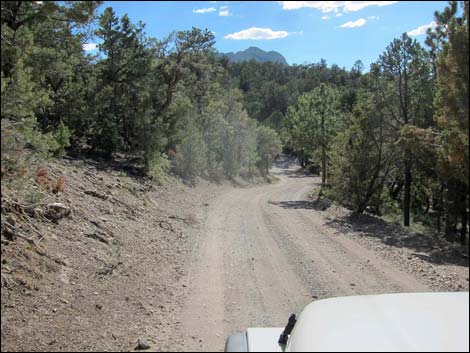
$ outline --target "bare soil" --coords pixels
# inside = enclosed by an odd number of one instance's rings
[[[196,231],[213,195],[227,186],[218,186],[201,181],[197,189],[188,187],[172,178],[163,186],[158,186],[145,179],[135,176],[133,170],[119,169],[115,166],[90,160],[65,160],[46,164],[51,180],[64,174],[66,182],[64,191],[41,202],[60,202],[72,210],[71,215],[55,223],[42,219],[26,218],[27,223],[16,217],[18,231],[30,236],[37,246],[20,238],[9,242],[2,234],[1,351],[129,351],[135,348],[139,339],[146,340],[153,350],[168,351],[177,343],[167,338],[181,323],[180,310],[187,284],[185,264],[192,250],[192,232]],[[2,197],[8,198],[8,193],[2,188]]]
[[[47,166],[55,176],[63,174],[66,180],[65,192],[51,197],[48,201],[61,202],[72,209],[72,215],[56,223],[28,218],[29,225],[17,219],[18,230],[28,235],[32,227],[36,245],[21,238],[9,242],[2,235],[1,351],[25,350],[32,351],[126,351],[136,349],[138,340],[145,340],[153,351],[223,351],[226,336],[232,332],[254,326],[284,326],[290,314],[299,311],[310,301],[335,296],[400,292],[447,291],[468,291],[469,260],[459,247],[418,234],[370,216],[357,216],[324,200],[313,199],[308,196],[318,185],[319,179],[299,172],[287,159],[279,161],[273,171],[275,182],[253,185],[228,183],[212,184],[202,181],[192,189],[173,179],[161,187],[110,166],[90,161],[65,160]]]

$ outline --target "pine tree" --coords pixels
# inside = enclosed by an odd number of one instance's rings
[[[438,171],[445,184],[446,222],[446,233],[450,240],[457,227],[457,219],[461,222],[460,239],[461,243],[465,244],[468,219],[469,171],[469,50],[469,1],[462,1],[463,16],[458,16],[458,3],[454,0],[444,11],[435,15],[437,26],[436,30],[429,32],[427,41],[431,46],[436,58],[436,92],[434,104],[436,108],[435,118],[442,137],[440,148],[440,157],[438,161]]]
[[[281,142],[278,135],[275,130],[265,126],[260,125],[256,130],[257,136],[257,153],[259,157],[258,165],[263,175],[267,175],[269,173],[269,169],[276,156],[281,152]]]
[[[395,133],[398,140],[401,130],[408,125],[425,127],[430,116],[431,88],[429,57],[417,41],[409,38],[405,32],[400,39],[395,39],[386,49],[377,62],[373,64],[372,69],[377,85],[377,91],[384,107],[383,113],[387,115],[388,125]],[[410,149],[405,146],[402,155],[402,167],[404,183],[403,212],[404,225],[409,227],[410,223],[411,190],[412,180],[413,156]]]
[[[372,206],[373,210],[380,211],[382,191],[389,175],[396,149],[393,145],[388,143],[384,123],[384,117],[377,108],[372,95],[366,91],[362,91],[358,98],[358,102],[354,107],[350,119],[348,128],[338,134],[332,148],[332,158],[331,179],[332,191],[335,198],[358,213],[364,212],[368,206]]]
[[[286,119],[288,126],[288,133],[296,149],[300,150],[304,150],[309,154],[320,154],[319,158],[322,168],[322,187],[326,186],[328,174],[327,168],[328,164],[330,146],[340,126],[338,93],[336,89],[325,84],[322,84],[312,91],[299,97],[296,104],[289,107],[286,115]]]

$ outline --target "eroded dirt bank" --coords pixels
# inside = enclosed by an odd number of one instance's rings
[[[10,241],[2,236],[1,351],[92,351],[133,350],[139,339],[145,340],[152,350],[171,350],[178,342],[176,337],[169,338],[181,322],[180,309],[184,301],[186,281],[186,260],[192,251],[193,233],[197,231],[212,198],[227,187],[201,182],[197,188],[190,188],[172,179],[162,188],[133,175],[132,170],[123,170],[93,161],[65,160],[44,165],[53,181],[60,175],[65,175],[65,191],[49,198],[44,203],[60,203],[71,209],[71,215],[56,223],[14,214],[17,234],[27,235],[33,242],[20,238]]]

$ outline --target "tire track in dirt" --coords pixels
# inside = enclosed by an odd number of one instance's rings
[[[294,167],[286,163],[272,171],[280,180],[272,184],[229,190],[215,199],[210,208],[189,264],[189,286],[187,300],[182,311],[182,330],[176,334],[184,337],[184,350],[206,351],[223,350],[226,337],[232,332],[258,326],[284,326],[290,314],[299,311],[314,299],[335,296],[395,292],[421,292],[430,290],[412,276],[394,268],[377,254],[341,234],[336,233],[324,225],[325,221],[319,211],[305,206],[306,194],[311,191],[318,179],[296,174]]]

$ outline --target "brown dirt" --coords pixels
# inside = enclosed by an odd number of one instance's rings
[[[213,194],[224,187],[201,182],[197,189],[187,187],[173,179],[161,187],[129,174],[129,170],[115,170],[113,166],[92,161],[65,160],[46,164],[50,178],[57,179],[59,175],[65,175],[65,192],[50,196],[42,202],[60,202],[71,208],[72,214],[56,223],[27,217],[28,224],[17,218],[17,228],[36,242],[37,246],[20,238],[8,242],[2,235],[1,351],[126,351],[135,349],[139,338],[147,340],[153,350],[167,351],[173,348],[175,343],[169,340],[169,333],[174,331],[181,322],[180,310],[186,285],[185,260],[191,252],[191,233],[197,230],[201,219]],[[2,197],[9,195],[2,187]]]
[[[468,290],[468,258],[456,247],[426,238],[369,216],[355,217],[345,210],[328,203],[309,200],[308,195],[317,185],[319,179],[298,173],[288,161],[281,161],[273,171],[278,180],[274,183],[249,186],[243,183],[215,185],[201,181],[197,187],[189,188],[172,178],[164,187],[157,187],[144,180],[106,165],[90,161],[65,160],[47,165],[54,178],[65,175],[65,191],[49,198],[48,202],[61,202],[72,209],[72,215],[56,223],[29,218],[30,225],[18,221],[18,230],[31,235],[38,246],[19,238],[14,241],[2,240],[1,351],[25,350],[32,351],[126,351],[135,349],[138,339],[147,340],[152,351],[199,350],[223,350],[225,338],[230,332],[252,326],[284,326],[291,312],[298,312],[312,300],[343,295],[444,290]],[[8,196],[2,188],[2,197]]]

